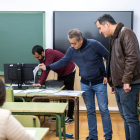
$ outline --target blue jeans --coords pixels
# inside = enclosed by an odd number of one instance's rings
[[[118,106],[120,114],[124,121],[125,132],[126,140],[130,139],[131,140],[140,140],[140,128],[137,112],[137,99],[140,88],[140,85],[134,85],[132,86],[131,87],[131,91],[127,93],[124,91],[123,86],[121,86],[115,87],[115,93],[116,99]]]
[[[97,139],[98,138],[97,127],[96,113],[95,106],[95,93],[97,98],[100,113],[101,113],[102,120],[104,133],[106,134],[103,136],[107,138],[105,139],[111,139],[112,137],[112,126],[110,118],[110,116],[108,108],[108,102],[107,89],[107,85],[104,85],[103,83],[95,85],[88,85],[81,83],[81,90],[84,91],[85,91],[82,96],[84,96],[83,97],[87,110],[88,125],[89,129],[89,137],[93,139]]]

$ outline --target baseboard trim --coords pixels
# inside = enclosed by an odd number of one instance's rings
[[[108,107],[109,111],[119,111],[118,108],[119,107]],[[86,107],[79,107],[79,110],[86,110]],[[96,110],[99,110],[99,107],[96,107]]]
[[[108,107],[109,111],[119,111],[118,108],[119,107]],[[86,107],[79,107],[79,111],[86,111],[87,110]],[[96,107],[96,111],[99,111],[99,107]],[[65,109],[68,110],[68,107]]]

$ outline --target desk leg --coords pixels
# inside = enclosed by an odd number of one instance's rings
[[[75,99],[75,140],[79,140],[79,97]]]
[[[56,116],[56,136],[59,136],[58,131],[58,118]]]
[[[61,131],[61,119],[59,115],[55,114],[58,119],[59,127],[59,140],[62,140]]]
[[[65,123],[65,111],[63,114],[63,120],[62,118],[63,126],[63,132],[64,140],[66,140],[66,136]]]

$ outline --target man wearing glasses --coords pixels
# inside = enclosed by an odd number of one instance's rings
[[[104,138],[105,136],[106,140],[111,140],[112,138],[112,128],[108,106],[107,87],[107,83],[106,72],[103,60],[104,57],[106,60],[106,66],[108,63],[108,55],[109,53],[107,49],[99,42],[93,39],[88,39],[84,38],[81,32],[77,29],[74,29],[68,32],[68,39],[71,45],[68,49],[64,57],[60,60],[50,65],[48,65],[40,64],[38,67],[46,71],[47,70],[51,70],[58,69],[64,66],[72,60],[79,68],[79,74],[81,77],[81,90],[84,91],[83,96],[84,101],[86,105],[87,111],[88,122],[89,130],[89,136],[85,139],[88,140],[96,140],[98,139],[97,126],[96,114],[95,107],[95,93],[96,95],[102,119],[104,132],[105,133]]]

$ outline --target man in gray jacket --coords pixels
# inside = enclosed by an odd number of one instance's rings
[[[113,18],[109,15],[108,14],[104,14],[98,18],[96,22],[95,22],[100,34],[102,34],[106,37],[107,37],[111,36],[109,41],[110,45],[109,58],[109,63],[108,67],[107,76],[108,82],[111,88],[111,93],[115,94],[119,110],[121,115],[124,120],[124,124],[126,137],[126,140],[140,140],[140,127],[137,112],[137,99],[140,88],[140,54],[138,41],[136,36],[134,32],[131,30],[127,28],[121,23],[117,24]]]

